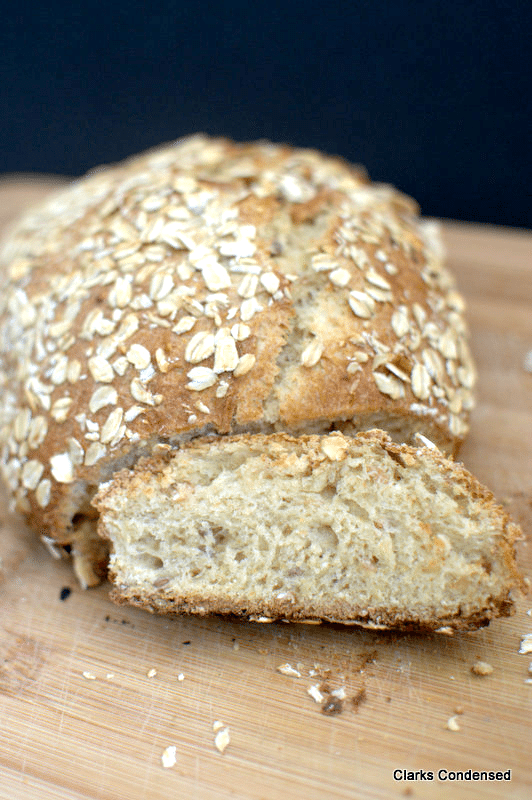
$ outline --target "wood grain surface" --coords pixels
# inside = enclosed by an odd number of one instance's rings
[[[55,561],[18,519],[10,515],[3,502],[0,523],[0,797],[12,800],[156,800],[170,798],[273,800],[428,798],[528,798],[532,796],[531,654],[519,654],[522,637],[532,632],[532,597],[521,597],[516,615],[475,633],[448,637],[360,631],[333,626],[242,623],[217,618],[169,620],[110,604],[107,585],[84,592],[77,586],[68,561]],[[459,458],[490,487],[522,526],[525,535],[517,550],[524,574],[531,571],[532,495],[532,373],[525,369],[525,355],[532,350],[532,235],[528,232],[446,222],[444,228],[451,264],[467,299],[473,351],[479,367],[478,404],[473,416],[471,435]],[[5,226],[19,211],[54,187],[49,178],[14,178],[0,182],[0,227]],[[511,771],[511,782],[455,782],[437,779],[439,770]],[[327,716],[307,690],[323,683],[345,695],[340,713]],[[228,730],[230,740],[223,754],[216,748],[213,724],[219,720]],[[395,780],[394,770],[434,772],[434,780]],[[493,674],[480,677],[470,670],[479,659],[493,665]],[[164,749],[175,746],[175,765],[164,769],[161,759]],[[277,671],[282,664],[290,664],[300,677]]]

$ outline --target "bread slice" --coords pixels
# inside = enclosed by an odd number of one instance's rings
[[[521,582],[515,566],[513,544],[519,531],[492,497],[462,466],[446,459],[436,448],[397,445],[383,432],[377,430],[347,437],[338,432],[325,435],[260,434],[202,438],[140,462],[101,487],[93,503],[100,513],[99,532],[111,542],[110,572],[115,585],[112,598],[163,613],[232,614],[262,621],[281,619],[298,621],[321,620],[381,627],[472,630],[512,611],[512,592]]]

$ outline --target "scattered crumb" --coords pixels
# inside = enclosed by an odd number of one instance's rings
[[[322,713],[326,715],[333,715],[340,714],[343,709],[343,704],[342,700],[336,697],[330,695],[323,701],[321,709]]]
[[[83,677],[88,680],[96,680],[96,676],[90,672],[88,671],[84,671],[82,674]]]
[[[150,668],[152,669],[148,670],[147,675],[148,678],[152,678],[156,676],[157,674],[157,670],[154,668]]]
[[[487,662],[481,661],[477,661],[471,668],[471,672],[476,675],[480,676],[484,676],[491,675],[494,670],[493,666]]]
[[[229,729],[226,727],[222,727],[216,734],[214,742],[216,747],[222,755],[230,742],[230,738]]]
[[[524,680],[524,683],[527,684],[532,685],[532,678],[528,678]]]
[[[521,654],[525,654],[532,653],[532,633],[524,635],[521,641],[521,646],[518,652]]]
[[[106,679],[109,680],[113,679],[115,677],[114,673],[107,673],[106,675]]]
[[[316,703],[322,703],[324,699],[324,696],[320,690],[318,684],[313,685],[307,689],[307,693],[314,699]]]
[[[455,732],[460,730],[460,727],[456,716],[451,716],[447,721],[446,726],[448,730],[453,731]]]
[[[65,601],[70,595],[72,591],[70,587],[66,586],[60,589],[60,599],[61,601]]]
[[[277,671],[285,675],[292,677],[297,677],[297,678],[301,677],[301,673],[286,662],[285,664],[281,665],[277,667]]]
[[[182,681],[185,679],[184,672],[183,674],[182,672],[177,675],[177,680],[181,682]]]
[[[360,705],[367,700],[366,688],[362,688],[358,690],[357,694],[351,697],[351,704],[354,710],[357,711]]]
[[[161,758],[163,768],[167,769],[173,767],[176,763],[176,746],[167,746],[163,751]]]
[[[359,672],[362,672],[368,664],[374,663],[377,659],[379,654],[377,650],[372,650],[372,651],[360,653],[358,657],[360,660],[356,668],[357,668]]]
[[[346,692],[344,687],[331,691],[331,695],[341,700],[344,700],[346,696]]]
[[[238,642],[234,642],[233,644],[233,648],[232,649],[237,652],[240,648],[240,646]]]
[[[212,728],[214,733],[218,732],[220,730],[225,727],[224,723],[220,720],[216,720],[213,724]]]

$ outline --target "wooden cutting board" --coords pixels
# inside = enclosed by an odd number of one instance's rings
[[[297,800],[348,798],[527,798],[532,796],[531,654],[519,654],[522,637],[532,632],[532,597],[521,598],[515,617],[497,622],[479,632],[451,637],[369,632],[331,626],[243,623],[218,619],[163,619],[132,608],[118,608],[109,603],[106,585],[84,592],[76,585],[68,561],[54,561],[34,535],[9,515],[4,502],[0,546],[0,798],[30,800],[156,800],[165,798]],[[480,369],[479,402],[461,459],[508,507],[530,539],[532,510],[532,372],[525,370],[525,357],[532,349],[532,237],[531,233],[448,222],[443,225],[451,263],[468,301],[473,349]],[[51,188],[47,179],[0,182],[0,226]],[[438,770],[511,771],[511,781],[473,783],[438,780]],[[340,714],[326,715],[307,689],[323,682],[345,694]],[[519,544],[519,560],[525,572],[531,568],[531,547],[525,540]],[[223,754],[215,745],[215,722],[228,731],[229,741]],[[493,665],[493,674],[480,677],[470,671],[479,659]],[[167,747],[175,747],[175,765],[164,769],[160,758]],[[394,779],[394,770],[425,771],[417,780]]]

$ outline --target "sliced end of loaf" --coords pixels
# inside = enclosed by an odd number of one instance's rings
[[[133,603],[160,613],[233,614],[253,619],[322,620],[381,627],[472,630],[513,611],[512,591],[521,583],[515,564],[513,543],[519,531],[484,487],[459,465],[447,460],[436,450],[398,445],[380,430],[347,438],[340,433],[294,437],[283,434],[213,437],[191,442],[160,457],[143,460],[131,471],[125,470],[101,488],[94,502],[100,513],[100,534],[112,544],[110,567],[116,601]]]

